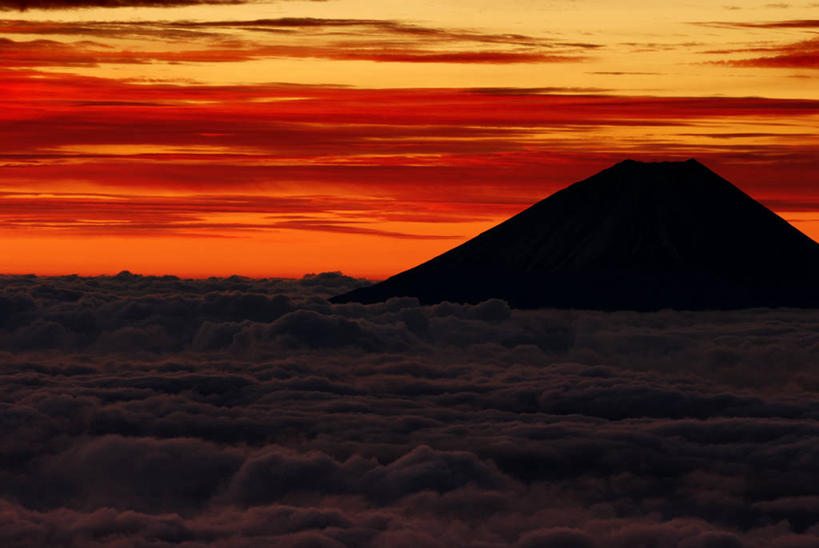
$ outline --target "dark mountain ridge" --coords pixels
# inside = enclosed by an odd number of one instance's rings
[[[626,160],[556,193],[502,223],[438,257],[377,284],[332,298],[333,302],[378,302],[394,296],[415,296],[425,303],[447,301],[475,303],[496,296],[519,308],[553,307],[650,310],[663,308],[696,309],[778,306],[819,307],[819,245],[754,199],[695,160],[648,163]]]

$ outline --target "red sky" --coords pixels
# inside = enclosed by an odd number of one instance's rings
[[[819,8],[816,3],[717,5],[706,2],[666,3],[581,1],[441,2],[432,7],[389,1],[370,6],[348,0],[211,5],[192,1],[181,7],[160,7],[164,2],[117,1],[125,7],[109,8],[105,0],[35,0],[19,11],[20,2],[0,1],[0,144],[0,248],[6,272],[99,274],[128,270],[151,274],[285,276],[328,270],[380,278],[422,261],[461,242],[558,189],[623,159],[698,159],[819,240]]]

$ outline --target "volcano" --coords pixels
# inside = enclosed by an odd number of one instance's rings
[[[444,301],[474,303],[491,298],[502,298],[515,308],[557,307],[612,310],[703,309],[729,309],[767,306],[819,307],[819,245],[770,210],[694,159],[682,162],[641,162],[626,160],[554,194],[465,243],[422,264],[383,281],[330,299],[336,303],[354,302],[373,303],[400,296],[416,297],[425,305]]]

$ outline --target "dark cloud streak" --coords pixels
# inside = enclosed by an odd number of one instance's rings
[[[770,21],[766,22],[697,22],[692,24],[712,27],[750,29],[808,29],[819,28],[819,19],[799,19],[795,20]]]
[[[0,10],[15,10],[24,11],[32,9],[47,10],[58,10],[90,8],[116,8],[139,7],[174,7],[196,5],[233,5],[247,3],[253,3],[246,0],[0,0]]]

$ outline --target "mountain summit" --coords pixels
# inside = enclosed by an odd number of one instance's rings
[[[819,306],[819,245],[770,210],[692,158],[684,162],[649,163],[626,160],[550,196],[504,222],[440,256],[381,282],[331,299],[335,302],[379,302],[395,296],[417,296],[423,304],[446,301],[475,303],[495,296],[519,308],[556,307],[630,310],[737,308],[761,306]]]

